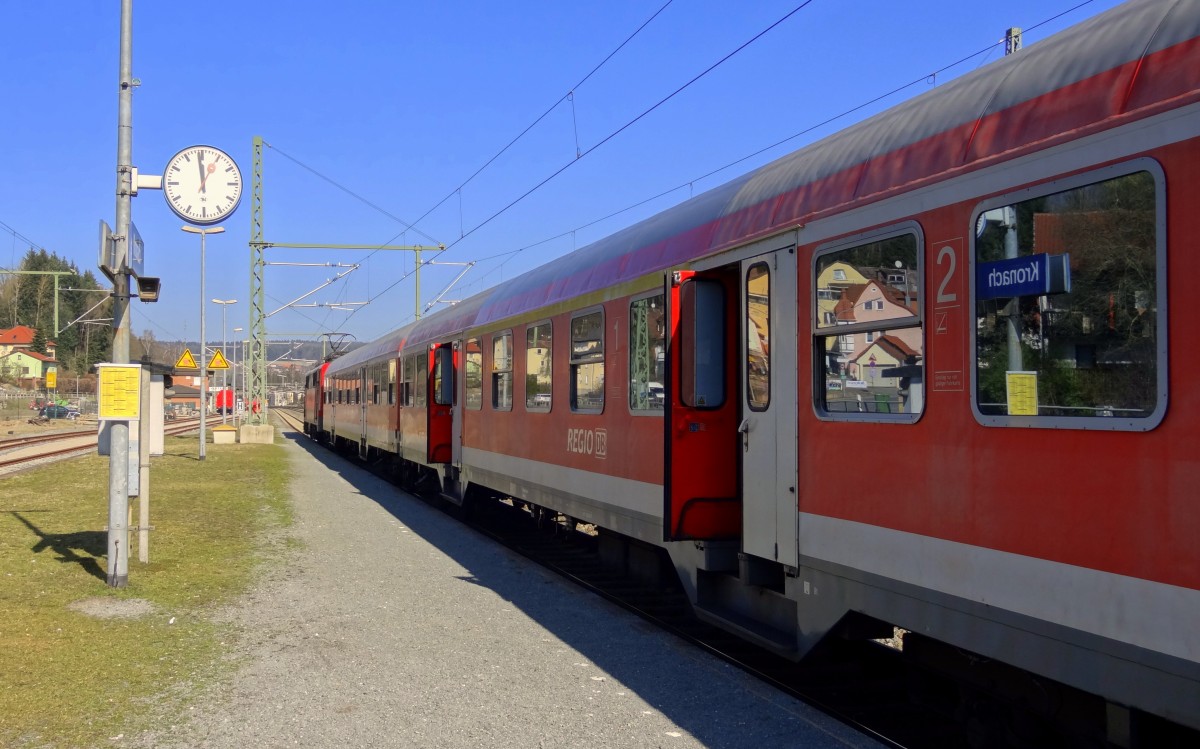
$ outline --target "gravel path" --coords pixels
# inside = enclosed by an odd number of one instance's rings
[[[294,469],[295,539],[303,544],[290,565],[271,576],[228,613],[243,636],[237,655],[240,665],[232,684],[190,706],[191,720],[120,745],[161,749],[284,747],[471,747],[672,747],[864,747],[876,744],[522,559],[393,487],[305,442],[289,441],[286,447]]]

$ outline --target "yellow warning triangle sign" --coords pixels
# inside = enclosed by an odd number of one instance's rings
[[[229,365],[222,353],[220,349],[215,349],[212,357],[207,367],[208,370],[229,369]]]
[[[175,364],[175,369],[198,369],[197,364],[190,350],[185,348]]]

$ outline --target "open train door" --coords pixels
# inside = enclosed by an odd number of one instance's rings
[[[798,566],[797,433],[798,352],[797,263],[794,246],[744,259],[741,263],[740,313],[742,350],[739,356],[742,418],[738,427],[740,438],[743,553],[790,566]]]
[[[429,382],[427,460],[428,464],[454,462],[454,419],[458,358],[457,346],[448,342],[441,344],[432,344],[430,351]]]
[[[736,274],[718,271],[710,272],[676,271],[668,273],[665,283],[667,347],[664,502],[664,540],[696,540],[736,539],[740,536],[742,512],[738,488],[737,463],[735,458],[737,421],[736,370],[733,357],[737,339],[736,314],[737,305]]]

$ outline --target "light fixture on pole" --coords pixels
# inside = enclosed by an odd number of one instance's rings
[[[222,394],[221,421],[223,426],[227,423],[226,416],[228,411],[232,410],[233,406],[230,402],[227,394],[228,384],[228,380],[227,376],[228,368],[222,371],[222,381],[221,390]],[[213,298],[212,303],[221,305],[222,311],[222,346],[221,350],[222,356],[229,360],[225,353],[227,343],[226,336],[226,306],[237,303],[237,299],[223,300]]]
[[[184,224],[181,231],[200,235],[201,240],[200,245],[200,358],[201,382],[200,403],[199,460],[203,461],[206,457],[206,431],[208,382],[207,373],[205,317],[205,269],[206,235],[211,234],[223,233],[225,229],[219,226],[215,227],[198,227]]]

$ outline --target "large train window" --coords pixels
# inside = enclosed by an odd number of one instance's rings
[[[387,405],[395,405],[395,395],[397,368],[397,363],[395,359],[388,361],[388,388]]]
[[[924,335],[922,314],[921,251],[923,240],[919,225],[908,224],[881,232],[857,236],[817,250],[813,261],[812,325],[814,348],[814,400],[818,417],[839,420],[916,422],[923,410]]]
[[[551,406],[552,380],[552,322],[546,321],[526,327],[526,369],[525,374],[526,386],[525,390],[526,406],[529,411],[548,412]]]
[[[1167,375],[1164,178],[1156,162],[1139,160],[984,203],[974,215],[972,303],[974,307],[972,389],[976,419],[984,425],[1117,430],[1150,430],[1162,420],[1167,402]]]
[[[633,300],[630,306],[629,355],[629,407],[631,411],[653,414],[662,414],[664,407],[665,388],[665,295],[660,293]]]
[[[402,360],[402,376],[400,398],[402,406],[411,407],[414,405],[414,396],[415,394],[413,385],[416,361],[415,356],[409,355]]]
[[[483,354],[479,338],[472,338],[467,340],[464,360],[465,392],[465,407],[472,410],[478,410],[482,409],[483,391]]]
[[[453,406],[455,401],[454,384],[454,349],[449,345],[443,345],[434,349],[433,384],[431,395],[434,405],[440,405]]]
[[[491,385],[492,407],[497,410],[511,410],[513,399],[513,387],[512,336],[511,331],[493,336],[492,343],[493,348]]]
[[[570,406],[572,411],[590,413],[602,413],[604,405],[604,328],[602,311],[595,311],[573,317],[571,321],[571,359]]]
[[[763,411],[769,407],[771,387],[771,328],[770,311],[771,279],[767,263],[756,263],[750,267],[746,277],[747,356],[746,387],[748,405],[752,411]]]
[[[427,353],[423,352],[413,357],[414,369],[414,405],[417,409],[426,407],[426,397],[428,386],[429,374],[428,357]]]

